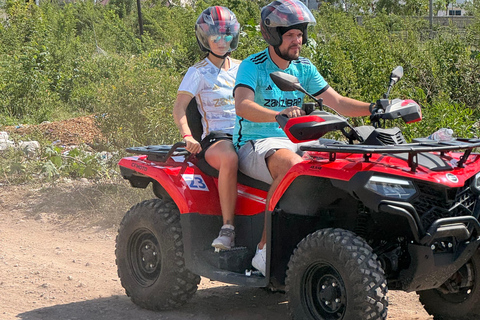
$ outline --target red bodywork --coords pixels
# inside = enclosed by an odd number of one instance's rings
[[[406,161],[398,158],[383,154],[373,154],[367,162],[361,154],[337,154],[335,160],[331,161],[327,152],[311,152],[305,152],[304,161],[291,168],[275,191],[268,209],[272,211],[277,203],[290,185],[298,176],[305,175],[348,181],[357,173],[363,171],[373,171],[399,177],[428,181],[445,185],[453,188],[463,186],[467,180],[480,171],[480,155],[476,154],[470,155],[463,168],[459,168],[454,165],[464,153],[447,153],[442,157],[452,164],[452,169],[447,171],[432,171],[420,166],[413,172]],[[166,191],[177,205],[181,214],[196,212],[208,215],[221,215],[217,185],[218,179],[205,174],[190,161],[185,161],[183,157],[173,157],[165,163],[147,160],[147,156],[133,156],[122,159],[119,163],[120,166],[131,169],[142,175],[150,177],[159,183]],[[236,215],[253,215],[264,212],[267,192],[262,190],[240,184],[238,184],[238,197],[236,209]],[[453,182],[446,177],[446,173],[453,174],[458,178],[458,182]]]
[[[191,162],[185,161],[183,157],[174,157],[163,163],[147,160],[147,156],[134,156],[121,159],[119,163],[120,166],[131,169],[158,182],[166,191],[178,207],[181,214],[196,212],[203,214],[214,215],[221,215],[220,205],[218,195],[218,179],[205,174]],[[236,208],[236,215],[252,215],[260,213],[265,210],[265,201],[267,192],[239,184],[238,187],[238,198]]]

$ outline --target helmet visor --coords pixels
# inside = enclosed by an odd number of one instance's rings
[[[217,23],[213,25],[211,25],[204,23],[198,24],[197,28],[201,29],[202,33],[208,36],[213,35],[231,35],[236,36],[239,32],[240,24],[237,22],[229,24],[227,23]]]
[[[227,42],[227,43],[232,41],[234,36],[230,34],[231,35],[210,35],[209,37],[210,41],[215,42],[213,43],[218,43],[219,41],[223,39],[223,41]]]

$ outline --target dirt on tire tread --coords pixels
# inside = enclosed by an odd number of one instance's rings
[[[184,305],[195,293],[200,282],[200,277],[195,275],[185,268],[185,263],[183,257],[183,243],[178,209],[172,201],[166,201],[158,199],[144,201],[134,206],[127,212],[120,225],[116,241],[116,262],[118,270],[118,275],[127,294],[135,304],[150,310],[170,310]],[[135,272],[130,269],[128,254],[125,249],[130,247],[130,238],[129,231],[136,231],[131,229],[130,224],[137,224],[142,227],[142,221],[151,221],[150,228],[155,235],[159,243],[162,254],[168,256],[161,263],[161,268],[157,279],[147,288],[143,288],[132,276]],[[173,245],[175,251],[161,249],[167,240]],[[160,236],[171,237],[170,240],[160,239]],[[161,230],[154,230],[160,226]]]

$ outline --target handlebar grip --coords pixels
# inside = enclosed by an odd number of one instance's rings
[[[378,99],[376,103],[377,109],[380,108],[384,110],[385,110],[390,103],[390,100],[388,99]]]
[[[312,102],[305,102],[304,104],[303,102],[302,108],[305,112],[307,116],[308,115],[314,111],[315,109],[316,104]]]
[[[284,128],[289,119],[287,115],[282,114],[278,114],[275,116],[276,120],[279,124],[282,129]]]

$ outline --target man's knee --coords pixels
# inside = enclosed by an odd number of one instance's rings
[[[279,149],[267,159],[267,165],[271,174],[273,179],[275,179],[278,177],[283,177],[293,166],[302,161],[302,158],[294,152],[290,150],[286,149]]]

